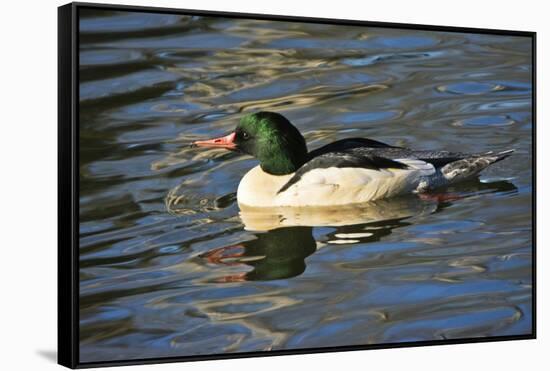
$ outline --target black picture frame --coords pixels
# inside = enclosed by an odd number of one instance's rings
[[[105,366],[128,365],[207,360],[297,354],[424,346],[532,339],[536,339],[536,150],[536,32],[395,23],[259,14],[226,12],[88,3],[71,3],[58,8],[58,320],[58,363],[69,368],[83,368]],[[532,197],[533,243],[532,266],[532,322],[532,334],[458,339],[450,339],[397,343],[284,350],[173,357],[82,363],[79,359],[79,241],[78,236],[79,214],[79,173],[78,169],[79,157],[79,35],[78,31],[79,9],[90,9],[121,10],[136,12],[146,12],[236,18],[342,25],[356,25],[383,28],[396,28],[412,30],[470,33],[493,35],[524,36],[531,39],[532,47],[532,105],[533,119],[532,132],[533,142],[531,167],[533,171]]]

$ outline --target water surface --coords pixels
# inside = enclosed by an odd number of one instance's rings
[[[499,36],[157,14],[81,10],[80,31],[80,355],[83,362],[318,347],[525,334],[531,333],[532,187],[531,43],[529,38]],[[396,145],[425,149],[442,149],[475,152],[516,148],[515,155],[489,168],[478,179],[423,197],[413,195],[329,212],[276,210],[272,213],[240,212],[234,196],[240,179],[257,161],[246,156],[217,150],[200,151],[187,146],[192,141],[227,134],[244,114],[261,109],[283,113],[305,135],[310,150],[345,137],[369,137]]]

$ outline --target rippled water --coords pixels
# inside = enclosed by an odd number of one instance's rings
[[[80,10],[80,362],[428,340],[526,334],[531,333],[532,183],[531,43],[529,38],[517,37],[182,16],[178,15]],[[310,149],[346,137],[367,137],[413,148],[473,151],[516,149],[516,154],[486,170],[478,180],[422,197],[408,196],[357,207],[334,210],[275,210],[271,213],[240,212],[234,196],[240,179],[256,162],[247,156],[215,150],[201,151],[187,147],[190,141],[228,133],[244,113],[261,109],[283,113],[304,133]]]

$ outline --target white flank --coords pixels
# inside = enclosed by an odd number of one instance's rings
[[[257,207],[292,206],[328,206],[367,202],[411,192],[416,188],[423,177],[434,174],[436,169],[430,164],[419,160],[407,159],[395,160],[405,164],[410,168],[404,169],[387,169],[375,170],[360,168],[337,168],[315,169],[308,172],[295,184],[282,193],[277,193],[288,181],[294,175],[275,176],[263,172],[259,166],[252,169],[244,176],[239,185],[237,193],[237,199],[239,204]]]

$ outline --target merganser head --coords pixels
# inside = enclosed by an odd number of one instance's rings
[[[263,171],[273,175],[284,175],[293,173],[307,161],[307,147],[303,136],[285,117],[277,113],[269,112],[259,112],[246,115],[240,121],[235,131],[226,136],[204,141],[195,141],[195,145],[203,147],[215,147],[238,151],[251,155],[260,161],[260,165]]]

